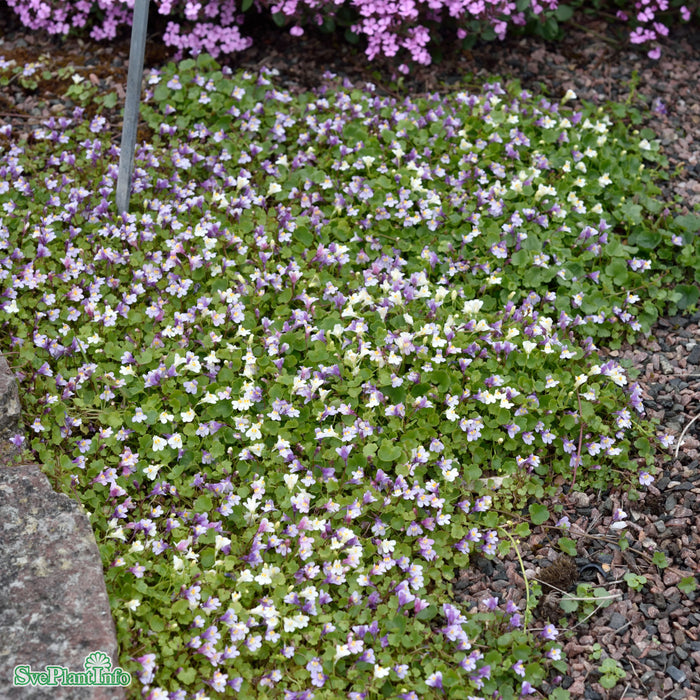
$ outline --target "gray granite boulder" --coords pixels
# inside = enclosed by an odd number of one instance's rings
[[[101,558],[87,517],[80,505],[65,495],[54,492],[37,464],[24,464],[16,466],[0,466],[0,697],[9,700],[44,698],[75,700],[124,700],[124,687],[17,687],[13,685],[13,669],[19,665],[29,665],[33,673],[44,671],[47,665],[64,666],[71,672],[83,672],[85,659],[91,652],[102,651],[110,658],[112,670],[118,667],[118,652],[114,625],[104,581]]]
[[[0,439],[7,439],[17,432],[19,428],[20,410],[18,383],[16,378],[12,373],[8,364],[4,356],[0,355]]]

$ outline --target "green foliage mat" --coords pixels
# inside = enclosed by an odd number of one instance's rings
[[[557,499],[561,483],[580,488],[636,487],[650,483],[656,435],[643,413],[639,387],[621,364],[599,360],[595,341],[613,346],[649,330],[659,313],[693,308],[698,298],[698,215],[680,216],[657,196],[665,163],[653,134],[629,132],[634,113],[551,102],[494,81],[478,92],[398,100],[329,83],[322,91],[293,98],[263,74],[230,75],[205,56],[150,75],[145,117],[156,136],[138,149],[130,215],[116,216],[113,201],[118,153],[104,119],[53,119],[22,144],[0,139],[0,235],[5,293],[0,312],[5,348],[19,354],[28,445],[60,487],[87,507],[102,554],[122,652],[121,662],[147,697],[368,698],[515,697],[545,686],[566,669],[555,626],[535,627],[532,614],[540,588],[527,585],[523,608],[504,600],[469,609],[452,601],[450,580],[477,555],[502,557],[537,523],[567,530]],[[563,535],[559,546],[570,553],[576,542]]]

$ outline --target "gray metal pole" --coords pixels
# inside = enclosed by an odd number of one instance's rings
[[[149,0],[135,0],[132,27],[127,84],[116,194],[116,203],[119,214],[128,212],[132,173],[133,173],[135,144],[138,125],[140,96],[143,71],[149,4]]]

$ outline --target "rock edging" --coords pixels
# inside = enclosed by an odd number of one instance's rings
[[[81,506],[64,494],[54,492],[38,464],[13,464],[4,459],[0,469],[0,636],[0,697],[10,700],[49,698],[77,700],[125,700],[125,689],[120,687],[13,686],[13,672],[16,665],[29,665],[32,672],[44,671],[47,665],[66,667],[70,672],[83,672],[85,657],[93,651],[102,651],[110,657],[113,669],[118,667],[118,646],[98,548],[87,516]],[[10,445],[8,438],[19,431],[20,406],[18,384],[5,359],[0,354],[0,440]],[[6,454],[17,454],[3,445]]]

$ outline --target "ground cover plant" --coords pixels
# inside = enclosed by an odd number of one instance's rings
[[[398,70],[407,74],[411,63],[429,65],[447,35],[457,38],[468,47],[478,40],[503,40],[509,31],[536,34],[550,40],[561,40],[577,11],[586,11],[623,27],[631,45],[643,45],[649,56],[656,60],[661,54],[660,43],[674,25],[689,21],[700,12],[697,0],[625,0],[561,3],[557,0],[448,0],[377,2],[373,0],[301,0],[241,0],[213,0],[203,3],[192,0],[155,0],[154,6],[164,21],[163,42],[180,50],[179,57],[207,52],[213,56],[243,51],[253,43],[245,27],[245,19],[268,17],[295,36],[303,35],[306,27],[318,27],[327,32],[342,30],[347,41],[362,44],[370,60],[380,57],[398,58]],[[4,0],[27,28],[45,30],[53,34],[90,31],[90,36],[97,40],[113,39],[120,27],[130,26],[134,0]]]
[[[204,55],[150,74],[144,116],[155,135],[139,147],[129,214],[117,215],[113,202],[118,160],[117,138],[100,115],[83,120],[83,109],[50,120],[19,143],[8,126],[0,130],[1,341],[23,385],[25,434],[13,438],[44,464],[54,485],[80,501],[88,511],[101,552],[121,649],[120,665],[135,676],[131,694],[151,698],[472,698],[536,696],[546,681],[552,698],[568,697],[556,681],[566,669],[559,639],[567,632],[533,618],[539,587],[526,581],[524,604],[495,599],[462,605],[451,596],[451,580],[477,556],[504,557],[529,531],[529,522],[561,529],[561,551],[571,551],[561,488],[621,487],[634,494],[653,480],[653,450],[672,441],[646,420],[639,388],[623,366],[600,360],[595,343],[612,345],[649,329],[658,313],[696,305],[700,218],[657,200],[664,161],[652,133],[634,133],[635,112],[581,106],[572,93],[552,101],[494,81],[476,89],[397,100],[328,77],[324,89],[294,97],[278,87],[269,73],[233,75]],[[2,60],[1,70],[16,77],[23,69]]]

